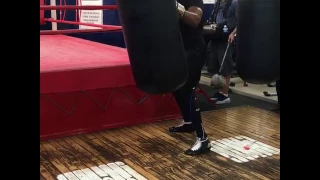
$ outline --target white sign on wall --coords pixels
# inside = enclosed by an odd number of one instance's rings
[[[86,23],[90,23],[102,25],[103,23],[103,10],[80,10],[79,9],[78,14],[79,12],[80,22]],[[99,6],[103,5],[103,0],[78,0],[79,4],[78,2],[79,5],[94,6],[99,5]],[[102,28],[86,26],[82,25],[79,25],[79,29],[100,29]]]
[[[203,3],[206,4],[214,4],[216,0],[203,0]]]

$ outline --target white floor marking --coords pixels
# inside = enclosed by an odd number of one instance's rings
[[[74,176],[76,175],[71,172],[67,172],[67,173],[62,174],[69,180],[80,180],[76,177],[78,176]]]
[[[232,157],[233,158],[229,158],[232,160],[239,163],[241,163],[243,162],[237,159]]]
[[[212,147],[211,150],[221,155],[222,156],[227,157],[225,158],[230,158],[230,156],[229,155],[224,153],[220,150],[216,149],[218,148]]]
[[[69,180],[63,175],[61,174],[57,176],[57,179],[60,180]]]
[[[93,167],[89,168],[92,170],[93,170],[94,174],[95,173],[100,177],[105,177],[109,175],[98,167],[96,166]]]
[[[234,145],[236,148],[237,146],[237,150],[243,153],[244,154],[245,154],[254,158],[259,158],[259,155],[261,155],[261,153],[254,151],[252,147],[250,150],[247,150],[243,147],[247,145],[247,144],[251,144],[253,142],[243,142],[239,140],[235,139],[230,139],[229,137],[228,141],[229,139],[228,143],[230,143]]]
[[[104,180],[113,180],[113,179],[109,177],[105,177],[105,178],[102,179]]]
[[[58,180],[148,180],[133,169],[127,165],[122,162],[118,161],[117,162],[105,164],[106,165],[95,166],[88,168],[83,169],[65,173],[63,174],[59,174],[57,177]]]
[[[80,180],[91,180],[80,170],[76,170],[72,172],[75,174]]]
[[[102,180],[98,175],[94,173],[91,169],[87,168],[85,169],[80,170],[91,180]]]
[[[122,162],[118,161],[114,163],[117,164],[118,166],[122,166],[126,165]]]
[[[241,163],[247,162],[251,160],[254,160],[260,157],[265,157],[280,153],[280,149],[278,149],[269,145],[257,141],[251,138],[244,136],[236,136],[234,137],[226,138],[214,141],[211,142],[212,148],[211,146],[211,151],[215,152],[220,155],[231,160],[236,162]]]
[[[115,180],[126,180],[122,177],[116,172],[110,168],[106,165],[100,165],[99,167],[109,175]]]
[[[211,141],[213,142],[210,142],[214,145],[212,146],[216,148],[220,150],[219,151],[224,153],[239,160],[243,162],[248,162],[248,160],[235,153],[231,151],[232,149],[224,144],[220,142]]]
[[[245,151],[243,148],[243,146],[239,146],[234,142],[228,139],[222,139],[224,140],[219,141],[223,144],[229,147],[228,149],[232,152],[240,156],[249,160],[253,160],[258,157],[255,156],[253,154],[252,157],[246,152]]]
[[[107,165],[113,170],[119,174],[121,176],[126,179],[133,177],[124,170],[116,164],[114,163],[108,163]]]
[[[138,180],[148,180],[146,178],[141,175],[133,169],[127,165],[123,165],[125,166],[121,166],[122,168]]]
[[[216,145],[218,146],[212,145],[211,150],[227,158],[230,158],[230,160],[232,156],[233,158],[233,153],[228,151],[227,151],[221,147],[220,147],[218,143]],[[234,157],[232,160],[235,159],[235,161],[239,162],[238,161],[242,162],[242,161]],[[217,142],[211,142],[214,144]]]

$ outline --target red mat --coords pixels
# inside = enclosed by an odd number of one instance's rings
[[[102,44],[77,38],[61,35],[45,35],[40,37],[40,139],[44,139],[111,128],[175,118],[180,116],[178,109],[175,103],[172,99],[172,95],[163,95],[149,96],[137,89],[133,79],[126,49]]]
[[[102,44],[77,38],[61,35],[45,35],[40,37],[40,70],[41,76],[46,80],[41,80],[40,87],[40,91],[48,93],[57,92],[66,92],[79,90],[83,88],[87,90],[89,89],[104,88],[119,86],[135,85],[131,72],[129,61],[126,49]]]

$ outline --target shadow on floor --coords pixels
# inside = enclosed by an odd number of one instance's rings
[[[270,103],[256,99],[255,99],[230,92],[229,95],[229,96],[231,99],[231,103],[223,105],[216,105],[216,107],[212,107],[212,106],[203,95],[199,94],[198,96],[197,94],[197,101],[198,105],[202,112],[203,111],[207,111],[211,110],[229,108],[243,106],[251,106],[268,110],[276,105],[271,103]],[[201,85],[202,88],[206,91],[209,96],[212,96],[217,90],[209,86],[205,85]]]

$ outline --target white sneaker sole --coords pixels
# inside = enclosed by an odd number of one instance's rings
[[[226,104],[231,102],[231,100],[232,99],[228,98],[222,101],[217,101],[214,103],[218,105],[221,104]]]

